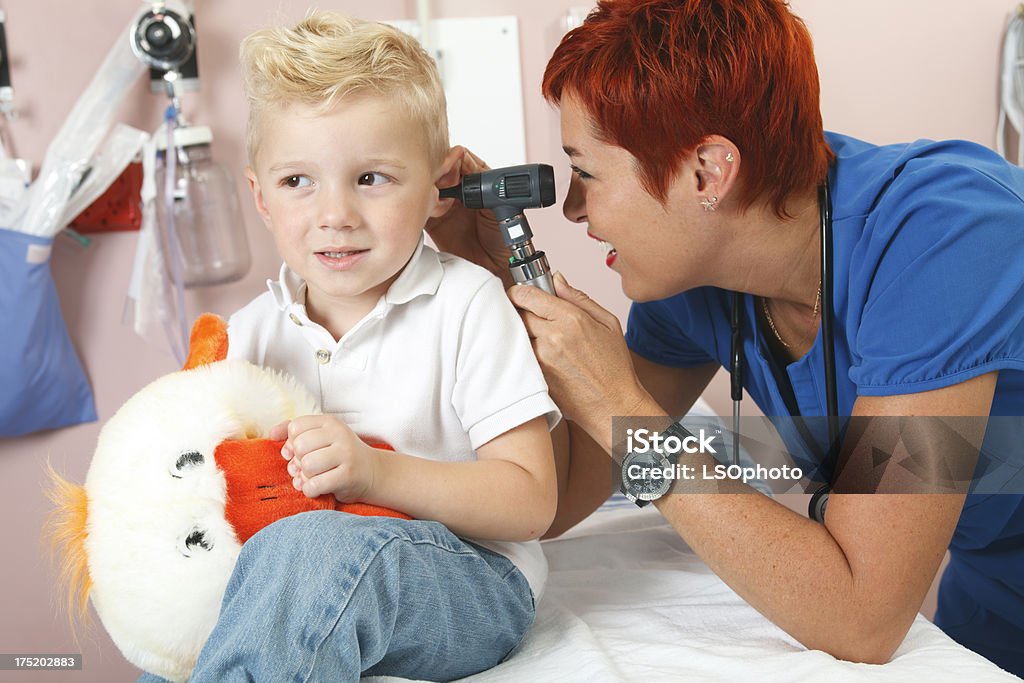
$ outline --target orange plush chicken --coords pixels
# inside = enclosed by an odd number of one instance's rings
[[[55,484],[51,494],[56,506],[50,529],[61,556],[61,575],[67,585],[69,606],[82,617],[90,599],[109,634],[129,662],[172,681],[187,681],[202,646],[216,622],[223,593],[243,543],[263,527],[280,518],[310,510],[334,509],[355,514],[410,518],[400,513],[371,505],[338,503],[330,494],[312,500],[293,488],[280,448],[284,442],[264,438],[273,425],[318,410],[314,400],[294,379],[241,360],[226,360],[227,334],[225,321],[207,314],[195,322],[186,369],[157,379],[128,400],[102,428],[83,488],[53,475]]]

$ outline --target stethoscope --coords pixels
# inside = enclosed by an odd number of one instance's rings
[[[826,463],[834,466],[826,471],[834,471],[839,445],[839,430],[834,331],[833,326],[834,311],[833,296],[833,249],[832,206],[828,178],[818,187],[819,221],[821,249],[820,257],[822,290],[822,315],[823,355],[825,372],[828,434],[828,446],[826,452]],[[733,464],[739,465],[739,426],[740,408],[743,392],[742,372],[744,364],[744,355],[741,330],[742,322],[742,294],[733,291],[731,305],[731,396],[733,403]],[[825,484],[813,494],[808,506],[808,517],[823,523],[828,500],[829,487]]]

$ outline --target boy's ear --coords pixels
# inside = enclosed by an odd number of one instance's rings
[[[261,188],[257,177],[252,168],[247,166],[245,169],[245,175],[251,192],[253,196],[255,205],[258,212],[267,227],[270,228],[270,214],[266,207]]]
[[[434,184],[439,190],[457,185],[461,179],[461,171],[463,158],[465,151],[464,147],[456,146],[449,150],[441,164],[438,177]],[[430,215],[435,218],[444,215],[455,201],[454,199],[438,199],[434,209]]]

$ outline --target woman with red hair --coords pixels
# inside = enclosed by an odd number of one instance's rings
[[[837,412],[843,419],[888,416],[1024,416],[1024,173],[980,146],[958,141],[878,146],[822,130],[816,65],[807,28],[780,0],[602,0],[582,25],[566,35],[546,67],[543,95],[560,108],[562,140],[574,172],[563,213],[607,246],[606,266],[618,273],[632,305],[625,338],[616,317],[556,276],[556,297],[527,286],[508,290],[528,327],[554,399],[571,421],[555,433],[560,475],[559,513],[549,535],[557,535],[595,510],[608,497],[613,416],[671,417],[685,413],[720,367],[732,368],[732,301],[739,302],[743,387],[767,416],[827,416],[825,353],[832,354]],[[951,559],[942,581],[936,623],[957,640],[1018,675],[1024,674],[1024,495],[1011,494],[856,495],[834,486],[823,525],[809,520],[767,497],[754,495],[670,495],[654,504],[695,552],[742,597],[803,644],[855,662],[885,663],[903,640],[949,547]],[[507,263],[495,225],[455,209],[430,231],[439,246],[506,274]],[[852,439],[849,428],[839,462],[871,470],[871,438]],[[783,434],[788,449],[826,466],[827,441]],[[953,462],[952,439],[931,439],[923,456],[929,463]],[[831,273],[823,273],[822,214],[832,209]],[[479,172],[483,163],[467,152],[462,171]],[[691,482],[677,481],[675,493],[706,491]],[[1020,442],[1002,456],[1020,468]],[[823,342],[822,318],[832,326],[833,345]],[[748,490],[740,482],[717,490]]]

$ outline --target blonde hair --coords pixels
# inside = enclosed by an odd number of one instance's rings
[[[246,144],[249,163],[253,163],[258,143],[256,132],[259,114],[268,107],[296,101],[314,106],[326,113],[348,94],[359,92],[387,97],[403,108],[421,124],[426,135],[431,163],[440,163],[449,148],[445,95],[435,63],[415,39],[390,26],[361,20],[333,12],[319,11],[310,14],[294,28],[272,27],[256,31],[243,40],[240,51],[245,91],[249,101],[249,115]]]

